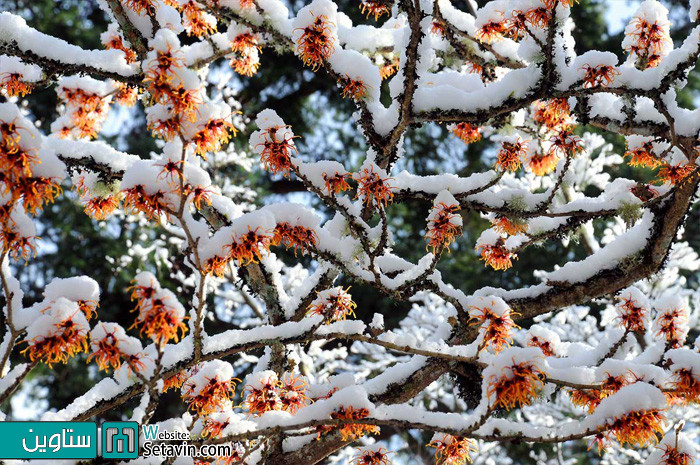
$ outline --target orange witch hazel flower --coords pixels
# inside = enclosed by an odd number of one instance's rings
[[[21,353],[27,353],[31,361],[39,360],[51,366],[55,363],[67,363],[68,359],[81,352],[86,352],[88,348],[87,337],[89,329],[89,325],[84,315],[80,310],[78,304],[62,297],[51,302],[29,326],[24,341],[29,345]]]
[[[229,411],[224,411],[222,412],[215,412],[208,415],[204,420],[203,424],[202,437],[217,438],[222,436],[226,427],[235,422],[235,420]],[[237,463],[239,462],[233,461],[230,463]]]
[[[392,3],[387,0],[362,0],[360,5],[360,9],[363,14],[368,18],[373,15],[375,21],[385,14],[389,15],[391,10]]]
[[[548,141],[550,144],[549,152],[560,155],[569,156],[575,156],[584,151],[584,148],[582,139],[574,134],[573,131],[567,128],[563,128],[556,132]]]
[[[235,382],[241,381],[233,377],[233,367],[229,363],[219,360],[212,360],[200,364],[196,372],[182,385],[181,394],[189,409],[200,415],[206,415],[221,410],[230,405],[235,389]]]
[[[339,286],[333,288],[318,292],[315,300],[308,306],[308,314],[313,315],[322,315],[326,322],[340,321],[344,320],[349,316],[355,316],[354,310],[357,306],[348,292],[350,288],[344,289]]]
[[[692,465],[696,463],[697,458],[697,453],[692,441],[684,434],[680,431],[682,424],[675,429],[671,429],[664,437],[661,442],[649,456],[646,463],[657,465]]]
[[[287,222],[280,222],[275,228],[271,242],[271,245],[276,246],[283,245],[288,249],[293,248],[296,256],[297,251],[301,251],[302,255],[306,253],[310,247],[314,247],[317,243],[318,239],[314,230],[304,226],[298,225],[295,226]]]
[[[250,146],[253,151],[261,156],[261,161],[265,167],[273,174],[281,174],[287,178],[293,166],[292,155],[296,150],[293,139],[296,137],[288,126],[285,125],[283,120],[272,110],[266,109],[259,113],[256,119],[256,124],[260,129],[252,134],[249,141]]]
[[[300,11],[294,22],[295,29],[292,34],[296,53],[301,59],[305,65],[311,67],[314,72],[321,67],[334,51],[337,40],[336,35],[336,24],[328,16],[335,16],[335,6],[323,3],[319,5],[308,5]]]
[[[696,402],[700,399],[700,370],[693,361],[697,358],[697,354],[688,349],[681,349],[670,350],[666,358],[673,362],[670,369],[673,375],[671,382],[674,392],[682,398],[683,403]]]
[[[495,270],[506,270],[512,267],[512,260],[517,259],[517,255],[509,251],[505,244],[505,239],[498,234],[494,229],[489,229],[484,231],[477,241],[475,248],[481,256],[481,259],[485,261],[485,265],[491,266]]]
[[[635,63],[636,67],[642,70],[658,66],[662,58],[670,53],[673,48],[673,42],[670,36],[670,23],[668,19],[668,10],[658,2],[644,2],[635,13],[631,21],[625,29],[625,38],[622,44],[623,48],[629,52]]]
[[[545,357],[549,357],[556,356],[557,349],[561,342],[560,338],[556,333],[538,325],[534,325],[528,330],[527,347],[536,347],[541,350]]]
[[[455,136],[462,140],[465,144],[469,144],[480,140],[482,136],[481,135],[480,128],[469,123],[461,122],[450,126],[449,128]]]
[[[366,446],[361,448],[357,448],[357,454],[352,459],[351,463],[355,465],[391,465],[391,461],[389,457],[391,453],[384,448],[377,445],[370,446]]]
[[[559,158],[554,151],[550,151],[544,154],[536,153],[531,156],[528,161],[528,165],[534,175],[543,176],[552,172],[556,167],[559,161]]]
[[[13,259],[18,260],[21,258],[26,261],[32,256],[36,255],[35,244],[37,236],[33,235],[29,235],[27,230],[21,230],[16,224],[10,223],[2,223],[0,230],[0,244],[3,251],[9,251],[9,254]],[[27,219],[28,226],[32,223]],[[31,226],[31,231],[34,231],[33,226]]]
[[[120,368],[123,360],[132,367],[133,364],[128,362],[134,358],[132,357],[140,358],[142,349],[141,342],[136,338],[127,335],[124,329],[119,325],[115,323],[99,323],[94,327],[90,333],[91,342],[90,346],[92,351],[87,360],[89,362],[94,358],[100,370],[108,371],[110,367],[115,370]]]
[[[338,84],[341,88],[343,97],[345,98],[349,97],[357,101],[364,99],[367,95],[369,86],[359,79],[353,79],[346,75],[338,80]]]
[[[498,152],[496,164],[500,169],[510,171],[515,171],[522,165],[522,161],[528,152],[528,140],[523,140],[517,135],[513,136],[510,136],[504,139],[501,144],[501,150]]]
[[[188,370],[181,370],[173,375],[164,379],[163,382],[163,386],[161,392],[165,392],[171,389],[180,389],[182,385],[189,375]]]
[[[583,87],[589,87],[607,86],[611,85],[616,75],[622,74],[614,66],[610,65],[602,65],[592,66],[588,64],[585,64],[582,69],[585,73],[583,80],[584,82]]]
[[[435,458],[437,463],[448,465],[461,465],[472,462],[471,453],[476,453],[478,450],[476,443],[473,439],[441,433],[436,433],[427,447],[435,448]]]
[[[57,196],[63,191],[59,184],[50,178],[40,176],[38,177],[22,177],[17,180],[13,189],[15,195],[21,196],[23,205],[26,211],[32,214],[36,214],[46,203],[52,203]]]
[[[379,434],[380,430],[378,426],[367,424],[344,423],[343,425],[337,428],[343,441],[354,440],[366,435],[367,434]],[[343,420],[357,420],[367,418],[370,413],[368,409],[364,408],[356,408],[352,406],[342,406],[330,414],[332,419]],[[336,427],[327,428],[322,426],[320,428],[319,435],[329,431],[334,431]]]
[[[477,29],[475,35],[478,40],[489,44],[496,40],[502,39],[507,34],[508,30],[507,23],[500,12],[496,11],[492,11],[490,16],[485,14],[478,19],[482,22],[481,26],[477,24]]]
[[[260,53],[261,49],[259,36],[247,27],[243,27],[232,23],[229,27],[227,34],[231,42],[231,48],[234,53],[231,55],[231,65],[237,73],[246,76],[251,76],[256,73],[260,65]]]
[[[382,58],[380,63],[378,63],[381,80],[385,80],[395,74],[398,70],[399,66],[399,57],[395,57],[390,59]]]
[[[146,272],[141,272],[135,277],[131,296],[132,300],[136,300],[137,304],[133,310],[138,312],[137,318],[132,327],[140,327],[140,334],[144,333],[157,343],[164,344],[172,340],[176,341],[179,339],[178,332],[184,336],[188,327],[184,324],[185,316],[185,310],[171,291],[161,288],[153,274]]]
[[[183,24],[189,34],[198,37],[206,36],[210,35],[216,31],[216,19],[212,16],[204,11],[202,6],[200,6],[196,1],[190,1],[181,5],[180,10],[183,15]]]
[[[326,173],[322,175],[325,185],[326,190],[329,195],[338,194],[346,191],[351,189],[350,185],[348,184],[347,179],[349,177],[349,173],[345,172],[336,172],[332,174]]]
[[[140,16],[146,14],[155,13],[155,5],[153,4],[153,0],[124,0],[124,6],[136,12]]]
[[[261,415],[266,412],[280,410],[282,409],[282,404],[279,393],[279,389],[280,382],[276,373],[270,370],[253,373],[246,378],[246,384],[244,388],[243,395],[244,399],[243,406],[251,415]]]
[[[91,198],[85,202],[85,213],[89,216],[97,220],[104,220],[111,216],[118,207],[120,203],[120,200],[118,196],[106,196],[104,197],[95,197]]]
[[[602,400],[614,394],[627,384],[629,384],[628,375],[626,374],[614,376],[606,371],[604,380],[600,383],[600,389],[592,389],[588,390],[580,389],[572,389],[569,393],[573,404],[587,409],[589,413],[593,413],[596,409]]]
[[[652,385],[642,382],[638,382],[621,388],[616,394],[602,400],[594,415],[601,415],[604,426],[608,431],[608,436],[614,439],[623,446],[627,444],[632,446],[643,447],[658,441],[658,435],[663,435],[664,410],[666,406],[666,398],[663,392]]]
[[[85,213],[92,218],[99,220],[107,219],[119,207],[120,201],[120,196],[118,188],[118,182],[106,182],[100,179],[96,173],[82,172],[72,178],[75,189],[78,193],[85,207]]]
[[[272,239],[271,235],[260,227],[252,229],[249,225],[246,233],[235,235],[232,242],[226,246],[227,254],[229,258],[236,259],[239,265],[245,265],[258,262],[262,259],[264,251],[269,251]]]
[[[627,149],[624,155],[626,157],[630,157],[629,165],[635,167],[655,168],[663,164],[663,161],[656,156],[654,149],[653,140],[637,136],[628,136],[626,141],[627,145]]]
[[[648,326],[650,314],[650,303],[644,294],[637,287],[630,287],[620,293],[618,297],[619,301],[616,307],[618,314],[617,320],[619,320],[619,324],[627,330],[634,332],[643,333]]]
[[[426,237],[428,241],[427,247],[432,247],[434,254],[448,247],[461,232],[463,224],[462,218],[459,213],[460,206],[456,199],[447,190],[443,190],[435,197],[433,205],[427,218],[428,223]]]
[[[682,163],[676,164],[664,163],[661,166],[658,175],[658,180],[664,184],[679,185],[691,174],[695,171],[696,167],[693,163],[684,164]]]
[[[471,324],[479,326],[483,335],[483,348],[492,347],[494,352],[498,353],[508,346],[512,343],[512,334],[514,329],[519,328],[514,322],[512,318],[514,314],[508,306],[502,299],[494,297],[490,299],[481,299],[485,301],[482,306],[470,306],[469,315]]]
[[[190,139],[190,143],[194,144],[196,153],[204,158],[207,152],[214,152],[220,150],[223,145],[229,142],[232,134],[235,137],[237,130],[229,118],[222,115],[211,115],[211,117],[200,125],[198,125],[198,130]]]
[[[309,404],[310,400],[307,394],[307,383],[305,377],[284,372],[281,381],[273,371],[268,370],[249,375],[244,390],[245,401],[243,405],[251,415],[260,415],[268,411],[277,410],[286,411],[293,414],[301,408]]]
[[[503,216],[498,216],[491,220],[495,230],[502,234],[513,235],[517,235],[526,232],[528,228],[528,224],[525,220],[518,218],[510,218]]]
[[[545,376],[543,359],[541,351],[536,348],[516,348],[508,348],[495,357],[490,365],[483,371],[484,379],[488,381],[488,395],[494,406],[505,408],[509,410],[515,407],[529,405],[543,388]]]
[[[558,129],[562,127],[567,127],[571,125],[570,106],[567,99],[563,98],[556,98],[554,99],[537,101],[533,106],[533,119],[538,123],[550,129]]]
[[[374,162],[365,162],[360,172],[356,173],[353,178],[358,182],[357,198],[362,198],[364,205],[374,205],[378,208],[386,207],[393,199],[392,187],[389,182],[391,180],[383,169],[379,168]]]
[[[33,90],[33,83],[41,80],[42,70],[37,66],[24,63],[17,57],[4,55],[0,57],[0,89],[3,89],[9,97],[20,96],[24,97]]]
[[[654,306],[658,313],[653,325],[656,336],[665,339],[667,345],[672,348],[678,348],[685,342],[689,329],[688,321],[689,319],[689,311],[687,303],[681,297],[668,294],[662,297],[655,302]]]

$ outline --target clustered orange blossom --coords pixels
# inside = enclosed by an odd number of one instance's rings
[[[517,255],[509,251],[505,246],[505,241],[501,238],[494,244],[480,244],[475,247],[477,251],[480,255],[482,260],[484,260],[486,265],[490,266],[495,270],[506,270],[512,267],[512,260],[517,259]]]
[[[244,392],[245,399],[243,406],[252,415],[260,415],[268,411],[285,411],[294,414],[301,408],[309,404],[310,400],[307,394],[307,383],[304,377],[287,372],[279,379],[274,372],[266,372],[258,382],[246,385]]]
[[[437,434],[427,446],[435,449],[435,455],[436,463],[448,465],[462,465],[468,462],[472,463],[471,453],[478,451],[475,441],[472,439],[459,436],[455,436],[447,434]]]
[[[354,316],[354,311],[357,306],[348,292],[350,288],[344,289],[340,287],[333,288],[318,292],[316,298],[308,307],[308,314],[313,315],[319,315],[323,316],[326,322],[340,321],[344,320],[350,316]]]
[[[158,283],[145,284],[137,282],[132,287],[131,299],[137,302],[136,307],[132,310],[139,313],[132,327],[140,327],[140,334],[145,334],[159,344],[164,344],[173,340],[177,342],[179,333],[183,336],[187,331],[187,327],[184,322],[185,318],[184,311],[181,307],[172,293],[164,291],[156,287]]]
[[[334,50],[333,39],[331,33],[331,23],[325,15],[318,15],[312,23],[301,29],[301,34],[297,41],[297,52],[304,64],[311,67],[315,71],[319,69],[325,62]]]
[[[489,381],[488,393],[489,397],[494,396],[494,406],[501,407],[509,410],[515,407],[529,405],[543,388],[545,375],[536,364],[525,361],[518,363],[514,363],[504,368],[501,376],[493,375]]]
[[[466,145],[480,140],[482,136],[481,135],[480,128],[469,123],[462,122],[454,125],[452,129],[453,134],[463,141]]]
[[[458,212],[460,208],[459,204],[447,204],[444,202],[440,202],[432,207],[427,227],[427,231],[425,236],[428,242],[426,248],[431,247],[434,253],[441,251],[449,246],[462,231],[462,222],[461,217]]]
[[[484,348],[491,347],[496,354],[512,343],[512,333],[514,329],[519,328],[514,322],[512,318],[513,312],[510,308],[503,309],[499,312],[488,306],[482,307],[470,306],[470,323],[473,319],[472,325],[476,325],[483,329],[484,338],[483,343]]]

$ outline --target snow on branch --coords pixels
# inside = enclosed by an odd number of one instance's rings
[[[133,420],[155,424],[164,392],[177,390],[182,401],[161,425],[176,425],[203,443],[234,443],[238,455],[218,458],[225,463],[292,465],[320,462],[335,454],[360,464],[387,465],[396,438],[373,444],[367,439],[384,431],[426,430],[438,463],[464,463],[479,454],[492,461],[500,455],[485,443],[561,443],[584,440],[612,458],[633,453],[650,464],[689,463],[697,455],[684,435],[698,435],[697,426],[673,429],[675,419],[700,399],[700,357],[687,338],[697,327],[698,292],[687,288],[687,274],[700,268],[696,253],[681,239],[700,179],[700,110],[683,107],[679,95],[700,56],[700,26],[689,27],[687,37],[675,48],[667,10],[656,0],[644,0],[624,31],[625,61],[606,51],[576,52],[571,8],[584,8],[572,0],[494,0],[462,11],[448,0],[430,2],[363,0],[359,6],[368,19],[357,25],[331,0],[314,0],[293,13],[279,0],[101,0],[111,23],[100,39],[107,50],[85,50],[31,28],[16,14],[0,12],[0,86],[8,101],[0,104],[0,254],[4,333],[0,347],[0,404],[11,398],[36,366],[65,364],[81,355],[106,376],[62,409],[41,414],[44,421],[97,419],[139,397]],[[67,178],[77,194],[65,196],[106,228],[128,227],[143,232],[124,261],[137,255],[148,263],[127,289],[101,289],[90,276],[76,276],[42,283],[43,298],[31,305],[24,299],[18,263],[35,257],[42,209],[62,196]],[[243,119],[247,102],[238,102],[226,81],[212,83],[227,66],[247,83],[275,59],[270,49],[324,80],[355,108],[350,124],[363,152],[311,155],[300,131],[270,108]],[[106,142],[102,131],[116,105],[123,116],[136,104],[145,111],[145,124],[137,129],[157,140],[150,154],[131,155]],[[432,153],[416,154],[431,162],[419,174],[405,152],[416,151],[419,125],[444,133],[448,143],[472,147],[480,159],[458,167],[444,164]],[[307,197],[254,203],[253,183],[227,177],[229,162],[299,186]],[[34,99],[33,90],[53,84],[60,103],[50,128],[39,128],[22,99]],[[128,293],[133,303],[132,327],[100,320],[100,302],[114,293]],[[477,264],[507,288],[477,287],[455,280],[446,261]],[[368,301],[381,298],[403,312],[400,318],[377,312],[363,321]],[[552,270],[527,270],[533,250]],[[626,146],[619,155],[593,128]],[[630,452],[659,442],[659,451]],[[689,20],[696,23],[698,5],[693,1]],[[350,444],[363,445],[353,459]],[[398,251],[417,250],[409,260]]]

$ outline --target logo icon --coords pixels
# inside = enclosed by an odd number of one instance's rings
[[[112,459],[133,459],[138,457],[139,448],[138,431],[139,427],[137,422],[104,422],[102,425],[101,435],[102,443],[102,457]]]

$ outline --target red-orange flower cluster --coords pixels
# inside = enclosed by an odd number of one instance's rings
[[[325,15],[318,15],[312,23],[304,28],[300,28],[302,32],[296,43],[297,47],[297,52],[305,65],[310,67],[315,71],[319,69],[330,56],[334,49],[332,33],[332,24]]]
[[[392,187],[389,182],[391,178],[384,177],[374,170],[374,164],[368,168],[366,167],[359,173],[355,177],[358,183],[357,197],[362,197],[363,203],[369,206],[373,205],[380,209],[387,206],[393,199]]]
[[[462,465],[468,462],[472,463],[471,453],[478,451],[476,443],[473,439],[445,434],[437,434],[427,446],[436,449],[435,454],[436,463],[448,465]]]
[[[550,151],[550,152],[543,154],[537,153],[532,155],[529,160],[528,164],[533,173],[538,176],[543,176],[553,171],[558,164],[559,158],[556,154]]]
[[[355,316],[354,311],[357,306],[348,292],[349,288],[345,289],[341,287],[334,288],[318,292],[315,300],[308,306],[308,314],[315,315],[323,315],[325,322],[339,321],[344,320],[349,316]]]
[[[477,141],[481,139],[481,135],[480,128],[469,123],[462,122],[454,125],[452,129],[453,134],[463,141],[466,144],[472,143]]]
[[[345,423],[338,428],[343,441],[354,440],[359,438],[367,434],[379,434],[380,428],[377,426],[366,424]],[[355,408],[351,406],[346,407],[342,406],[339,409],[331,413],[331,418],[341,420],[354,420],[363,419],[369,416],[369,411],[364,408]],[[319,436],[327,432],[335,430],[335,427],[326,427],[320,426]]]
[[[476,250],[481,254],[481,259],[485,261],[485,265],[491,266],[495,270],[506,270],[512,267],[512,260],[517,259],[517,255],[509,251],[505,246],[503,239],[499,239],[496,244],[481,244],[476,246]]]
[[[302,255],[306,253],[310,247],[314,247],[317,243],[317,234],[311,229],[301,225],[294,226],[287,222],[277,223],[271,242],[271,246],[278,246],[283,245],[288,249],[293,248],[296,256],[297,251],[301,251]]]
[[[5,72],[0,74],[0,88],[5,90],[8,96],[11,97],[19,96],[23,97],[28,94],[33,90],[33,84],[24,80],[24,76],[20,73],[14,72]]]
[[[634,148],[628,148],[624,155],[626,157],[630,157],[629,165],[635,167],[639,167],[656,168],[664,162],[655,156],[652,141],[647,141]]]
[[[621,445],[627,443],[633,446],[642,447],[658,441],[657,435],[664,435],[663,427],[664,415],[662,411],[655,409],[640,411],[634,411],[622,416],[615,418],[613,422],[609,425],[609,430],[612,435]]]
[[[363,81],[359,80],[353,79],[346,75],[345,77],[339,79],[338,83],[342,90],[342,94],[344,98],[349,97],[357,101],[364,99],[366,96],[368,91],[368,87]]]
[[[589,87],[606,86],[611,85],[616,75],[622,74],[613,66],[607,65],[602,65],[592,66],[586,63],[583,67],[585,74],[583,78],[584,83],[583,86],[589,88]]]
[[[188,380],[182,387],[182,398],[188,404],[188,408],[200,415],[206,415],[214,412],[224,407],[225,404],[229,402],[235,391],[235,378],[229,379],[221,379],[217,376],[206,379],[204,385],[200,387]]]
[[[159,288],[158,283],[151,280],[150,284],[146,284],[147,279],[141,279],[137,278],[132,289],[131,299],[137,302],[136,307],[132,310],[139,312],[132,327],[140,327],[140,334],[144,333],[157,343],[164,344],[172,340],[176,341],[179,339],[178,332],[183,336],[187,331],[187,327],[184,323],[186,313],[175,297],[170,291]]]
[[[249,30],[236,35],[231,42],[231,45],[234,55],[231,61],[231,65],[237,73],[247,76],[251,76],[256,73],[260,65],[259,54],[261,50],[258,35]]]
[[[682,183],[689,175],[695,171],[695,165],[692,163],[685,164],[681,163],[674,165],[664,162],[661,166],[658,175],[659,181],[665,184],[678,185]]]
[[[373,15],[375,21],[385,14],[390,15],[391,3],[386,0],[362,0],[360,7],[362,13],[368,18]]]
[[[385,449],[381,447],[378,448],[374,447],[373,448],[361,449],[358,448],[358,454],[352,458],[352,462],[356,465],[391,465],[391,461],[389,458],[389,452]]]
[[[180,10],[183,15],[183,24],[189,34],[198,37],[207,36],[216,32],[216,21],[209,20],[201,6],[196,1],[190,1],[180,6]]]
[[[427,231],[425,236],[428,241],[427,247],[432,247],[434,254],[448,247],[462,231],[462,219],[458,212],[460,208],[459,204],[448,204],[444,202],[439,202],[432,207],[428,220]]]
[[[537,365],[529,362],[521,362],[510,365],[504,368],[501,376],[492,375],[489,386],[487,391],[489,396],[495,396],[494,405],[505,408],[509,410],[515,407],[529,405],[534,397],[539,393],[544,386],[544,374]]]
[[[305,379],[301,376],[290,373],[285,373],[280,381],[273,372],[264,372],[261,377],[256,383],[247,385],[244,390],[245,401],[243,405],[251,415],[260,415],[268,411],[278,410],[290,412],[292,415],[301,408],[309,404],[310,400],[306,394],[307,390],[307,385]]]
[[[635,17],[625,31],[626,35],[626,39],[623,45],[626,50],[637,58],[636,62],[636,66],[643,70],[649,68],[658,66],[663,56],[668,53],[667,48],[672,45],[668,30],[669,24],[667,21],[661,21],[657,20],[650,22],[645,19],[639,17]]]
[[[492,220],[492,223],[496,231],[503,234],[512,235],[517,235],[523,233],[527,231],[528,226],[527,222],[521,219],[517,218],[510,218],[503,216],[499,216]]]
[[[563,98],[557,98],[553,99],[536,101],[534,105],[533,120],[551,130],[555,130],[569,127],[571,124],[570,107],[567,99]]]
[[[470,307],[470,323],[473,319],[473,324],[482,328],[484,336],[483,344],[484,348],[491,346],[496,354],[512,343],[512,331],[520,326],[515,324],[512,318],[513,314],[511,308],[502,308],[498,307],[492,302],[491,307]]]
[[[498,152],[496,164],[501,170],[513,171],[517,170],[522,164],[522,160],[527,154],[528,150],[527,145],[527,141],[519,140],[504,141],[501,145],[501,150]]]
[[[323,178],[325,182],[325,186],[327,191],[329,195],[338,194],[351,189],[351,188],[347,181],[349,174],[345,173],[337,173],[330,175],[327,173],[323,173]]]
[[[291,161],[292,153],[297,151],[293,141],[295,137],[287,126],[273,126],[263,131],[263,142],[256,146],[261,148],[261,161],[267,170],[275,174],[281,173],[285,177],[289,177],[289,172],[292,166]]]

